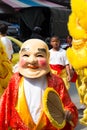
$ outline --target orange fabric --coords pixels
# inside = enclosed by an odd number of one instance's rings
[[[54,73],[58,74],[58,76],[65,67],[61,65],[54,65],[50,64],[50,66],[52,70],[52,71],[56,71]]]
[[[29,110],[27,105],[24,93],[23,84],[23,78],[22,78],[19,85],[18,96],[18,101],[17,102],[16,109],[19,114],[21,118],[27,126],[29,126],[30,129],[35,130],[42,130],[42,129],[46,124],[46,117],[43,112],[41,115],[41,118],[39,120],[37,125],[35,124],[32,118]]]
[[[19,85],[18,95],[18,99],[16,107],[16,109],[24,123],[28,126],[29,126],[30,129],[33,129],[35,125],[35,123],[34,123],[29,110],[27,104],[24,93],[23,84],[23,78],[22,78]]]
[[[15,73],[12,77],[10,81],[6,90],[2,96],[0,100],[0,130],[8,130],[8,128],[10,128],[16,130],[33,130],[33,129],[30,129],[24,122],[21,118],[19,114],[15,108],[15,107],[17,104],[18,97],[19,83],[22,77],[19,73]],[[64,81],[63,83],[62,79],[55,75],[49,73],[49,74],[47,75],[48,87],[50,86],[54,88],[56,90],[60,97],[64,105],[64,107],[65,109],[70,110],[73,116],[72,122],[74,123],[74,127],[73,127],[67,122],[65,126],[62,130],[70,130],[75,129],[73,128],[77,125],[78,121],[78,113],[77,109],[71,100],[69,95],[64,85]],[[52,126],[51,122],[49,120],[46,116],[45,113],[44,114],[41,118],[40,123],[39,122],[37,123],[41,125],[37,125],[40,126],[34,129],[34,130],[38,130],[38,129],[45,130],[57,130],[56,128]],[[46,123],[45,125],[44,121],[45,119]]]
[[[68,91],[70,87],[70,84],[67,79],[67,75],[66,71],[65,66],[59,65],[50,65],[51,69],[51,71],[52,73],[57,75],[61,77],[63,80],[67,89]]]

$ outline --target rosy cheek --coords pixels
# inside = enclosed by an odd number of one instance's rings
[[[47,63],[46,59],[41,59],[38,61],[39,65],[39,66],[44,67],[48,64]]]
[[[26,61],[22,58],[19,63],[20,66],[24,66],[26,63]]]

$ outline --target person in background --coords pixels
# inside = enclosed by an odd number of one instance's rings
[[[51,71],[56,74],[60,76],[64,80],[66,88],[69,89],[70,87],[70,82],[71,78],[70,67],[66,54],[66,51],[64,49],[60,48],[60,40],[58,36],[52,36],[50,42],[50,43],[52,47],[52,49],[50,49],[50,60],[49,64],[50,62]]]
[[[67,47],[66,50],[67,48],[72,46],[72,38],[69,34],[66,38]]]
[[[47,44],[49,49],[53,48],[52,47],[50,43],[50,37],[47,37],[45,40],[45,41]]]
[[[41,31],[42,31],[41,27],[37,26],[35,26],[30,37],[31,38],[37,38],[43,40],[44,40],[42,36],[41,35]]]
[[[78,76],[77,75],[77,74],[71,64],[70,63],[70,67],[71,75],[72,75],[71,82],[75,83]],[[66,38],[66,47],[64,49],[66,50],[70,47],[72,47],[72,38],[69,34]]]
[[[49,51],[48,47],[45,42],[39,39],[29,39],[23,43],[19,53],[20,57],[19,60],[18,72],[13,74],[13,75],[10,81],[6,90],[2,96],[0,100],[0,130],[14,129],[15,130],[60,130],[58,127],[58,129],[53,126],[51,121],[50,120],[46,115],[45,111],[43,109],[43,104],[42,99],[46,88],[53,88],[59,95],[61,100],[64,105],[64,109],[65,115],[64,119],[66,120],[66,124],[65,125],[61,130],[71,130],[75,128],[77,124],[78,120],[78,112],[76,107],[73,102],[72,102],[64,83],[62,79],[59,77],[55,75],[50,72],[49,61]],[[73,127],[70,123],[71,120],[73,123]],[[56,106],[56,101],[55,104]]]
[[[7,34],[8,26],[6,24],[2,23],[1,25],[0,23],[0,37],[1,41],[5,47],[6,48],[6,52],[10,61],[12,60],[13,50],[12,43],[10,39],[8,39]]]
[[[65,40],[63,41],[66,41],[60,44],[62,45],[60,45],[62,49],[67,50],[69,46],[70,48],[72,45],[72,37],[69,35],[68,34]]]

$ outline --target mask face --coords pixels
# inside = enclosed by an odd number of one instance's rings
[[[26,40],[28,41],[24,42],[22,46],[19,55],[20,53],[19,68],[19,73],[28,78],[37,78],[42,76],[48,73],[50,69],[49,68],[49,62],[48,64],[49,58],[49,51],[47,46],[42,40],[36,39],[29,39],[31,40]]]

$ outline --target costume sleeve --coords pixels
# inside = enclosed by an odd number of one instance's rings
[[[1,97],[0,102],[0,130],[6,130],[8,128],[10,116],[10,106],[9,97],[10,99],[9,94],[9,88],[7,88],[4,93]],[[8,108],[9,108],[9,109],[8,110]]]
[[[13,82],[16,80],[16,82],[20,79],[15,76],[13,76],[10,81],[8,85],[0,99],[0,130],[5,130],[9,129],[10,125],[11,111],[12,108],[14,107],[16,98],[17,92],[14,92],[18,90],[13,88],[15,87],[14,86],[18,83]]]

